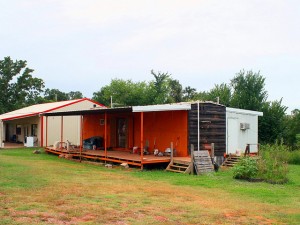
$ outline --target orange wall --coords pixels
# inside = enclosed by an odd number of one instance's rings
[[[188,156],[188,152],[187,148],[188,144],[188,120],[187,111],[166,111],[162,112],[144,112],[144,147],[148,141],[149,145],[149,152],[153,154],[154,147],[164,152],[166,148],[170,147],[170,143],[173,142],[173,145],[176,150],[176,156]],[[107,116],[107,147],[114,147],[115,143],[111,141],[112,132],[117,132],[112,128],[113,121],[119,118],[126,118],[128,122],[128,143],[127,145],[129,150],[136,146],[140,147],[141,143],[141,113],[119,113],[117,114],[111,114]],[[100,124],[100,119],[104,119],[104,114],[99,115],[88,115],[84,116],[83,125],[83,140],[92,136],[102,136],[104,139],[104,132],[105,126]],[[156,146],[153,145],[155,141]]]
[[[96,114],[94,115],[85,115],[83,118],[83,139],[86,139],[93,136],[100,136],[104,138],[104,125],[100,125],[100,119],[104,119],[104,115]]]
[[[147,139],[149,142],[149,151],[153,154],[154,145],[154,141],[156,144],[155,149],[156,147],[160,151],[164,152],[166,148],[170,147],[170,143],[173,142],[173,145],[176,150],[176,156],[188,156],[188,152],[187,148],[188,144],[188,124],[187,111],[165,111],[163,112],[144,112],[144,147]],[[134,134],[135,146],[140,147],[140,113],[134,113]]]

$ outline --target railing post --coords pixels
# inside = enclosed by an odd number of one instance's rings
[[[173,150],[173,143],[172,141],[170,146],[171,148],[171,163],[173,160],[173,155],[174,157]]]
[[[192,166],[191,170],[191,174],[194,175],[194,146],[195,145],[191,144],[191,162]]]

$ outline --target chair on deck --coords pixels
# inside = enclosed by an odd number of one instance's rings
[[[66,140],[66,148],[68,152],[69,153],[77,151],[75,149],[75,145],[71,144],[72,143],[68,140]]]

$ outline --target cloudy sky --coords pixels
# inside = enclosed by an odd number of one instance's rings
[[[241,69],[259,71],[266,79],[266,87],[270,101],[283,99],[283,104],[289,107],[289,111],[300,107],[300,0],[162,0],[25,0],[0,0],[0,59],[9,56],[13,59],[27,60],[29,67],[35,70],[33,75],[44,80],[47,88],[56,88],[64,92],[80,91],[90,99],[95,92],[115,78],[137,81],[146,81],[153,80],[150,70],[168,72],[184,86],[191,86],[200,91],[209,91],[215,84],[228,83]]]

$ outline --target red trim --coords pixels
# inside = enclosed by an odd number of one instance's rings
[[[81,99],[76,100],[78,101],[71,102],[67,104],[51,109],[45,111],[42,113],[50,112],[64,107],[72,105],[77,103],[82,102],[86,100],[99,105],[100,106],[106,107],[105,106],[95,102],[87,98],[83,98]]]
[[[84,98],[84,99],[89,101],[102,107],[108,108],[108,107],[100,103],[88,98]]]
[[[41,113],[31,113],[33,114],[28,114],[20,116],[11,117],[11,118],[2,119],[2,121],[7,121],[17,119],[25,118],[35,116],[37,116]]]
[[[44,117],[42,116],[40,117],[41,123],[41,147],[43,147],[43,146],[44,142],[43,144],[44,138]]]

